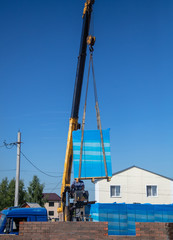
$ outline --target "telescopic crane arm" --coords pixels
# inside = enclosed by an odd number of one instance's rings
[[[87,40],[89,33],[90,22],[92,9],[92,5],[94,4],[94,0],[90,0],[86,1],[83,14],[83,22],[81,38],[79,54],[77,67],[76,76],[75,86],[74,91],[72,109],[71,114],[71,118],[73,118],[78,119],[78,115],[80,102],[81,91],[82,87],[84,70],[85,64],[86,54],[87,44]]]
[[[79,109],[81,93],[83,80],[86,56],[87,42],[87,38],[89,34],[89,30],[91,17],[92,7],[94,3],[94,0],[86,0],[86,1],[83,13],[83,24],[82,29],[80,46],[78,60],[76,75],[75,85],[74,90],[72,108],[71,113],[71,117],[69,123],[69,127],[66,151],[64,169],[62,182],[61,191],[61,205],[59,209],[58,208],[58,213],[63,212],[63,219],[68,222],[69,218],[68,195],[70,187],[70,183],[72,166],[73,159],[72,136],[72,132],[75,130],[79,129],[78,118]]]

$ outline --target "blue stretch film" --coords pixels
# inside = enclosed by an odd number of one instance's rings
[[[106,176],[104,163],[103,156],[100,132],[99,130],[88,130],[84,132],[83,148],[82,155],[81,176],[81,178],[89,178],[104,177]],[[78,178],[79,172],[80,151],[81,143],[81,138],[82,132],[83,131],[79,130],[78,131],[74,131],[72,135],[73,139],[73,156],[74,174],[74,178]],[[108,177],[112,176],[111,156],[110,147],[110,129],[106,129],[108,130],[102,130],[103,136],[104,147],[107,167]]]
[[[89,212],[93,221],[101,221],[108,222],[108,234],[111,235],[136,235],[136,230],[135,223],[138,222],[173,222],[173,204],[166,205],[162,204],[154,204],[156,205],[148,204],[119,204],[115,203],[109,204],[95,203],[97,204],[92,204],[91,203]]]

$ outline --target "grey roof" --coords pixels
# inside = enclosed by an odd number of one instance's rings
[[[150,171],[140,167],[134,165],[132,166],[127,168],[123,170],[113,173],[112,176],[116,175],[120,173],[128,170],[134,168],[134,167],[144,171],[146,171],[150,173],[154,174],[167,179],[173,181],[173,178],[170,178],[157,173]]]
[[[31,208],[41,208],[41,206],[37,203],[31,203],[27,202],[21,205],[24,206],[26,204]]]

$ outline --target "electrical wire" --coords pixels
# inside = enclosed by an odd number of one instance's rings
[[[51,189],[51,193],[52,192],[56,189],[58,189],[58,187],[62,180],[60,180],[56,185],[55,187]]]
[[[46,173],[39,168],[32,162],[30,161],[22,151],[20,151],[20,152],[27,161],[35,168],[40,172],[45,175],[51,177],[53,177],[56,178],[61,176],[54,176]],[[17,142],[13,143],[7,144],[5,140],[4,142],[4,146],[8,149],[14,148],[12,147],[17,146]]]
[[[5,140],[4,142],[4,147],[8,148],[6,149],[11,149],[18,144],[16,142],[7,144]]]
[[[35,168],[40,172],[45,175],[51,177],[58,178],[63,176],[59,176],[51,175],[43,171],[35,165],[32,161],[27,158],[25,154],[21,151],[20,151],[24,158]],[[4,145],[0,146],[1,147],[6,147],[8,149],[12,149],[15,145],[17,148],[17,142],[7,144],[5,140],[4,142]]]
[[[7,169],[9,170],[5,169],[7,170],[0,170],[0,172],[7,172],[12,171],[16,171],[16,169]]]
[[[39,168],[27,158],[25,154],[21,151],[21,153],[26,160],[35,168],[40,172],[45,175],[51,177],[57,178],[59,176],[54,176],[46,173]]]

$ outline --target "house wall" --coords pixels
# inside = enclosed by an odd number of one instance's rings
[[[58,214],[57,210],[59,206],[59,202],[57,200],[56,202],[55,200],[54,205],[53,207],[49,206],[49,202],[46,202],[44,206],[47,210],[48,216],[48,217],[53,218],[58,218],[59,217]],[[49,211],[54,211],[54,215],[52,216],[53,215],[49,215]],[[54,201],[49,201],[52,202]]]
[[[124,202],[127,203],[140,203],[163,204],[169,204],[173,203],[173,181],[155,174],[149,172],[135,167],[130,169],[129,169],[119,173],[113,176],[110,182],[103,180],[98,181],[95,185],[95,200],[100,203],[111,203],[115,202],[120,203]],[[146,185],[157,185],[157,190],[158,194],[157,196],[147,197],[146,190]],[[120,185],[121,191],[120,197],[110,197],[110,185]]]

